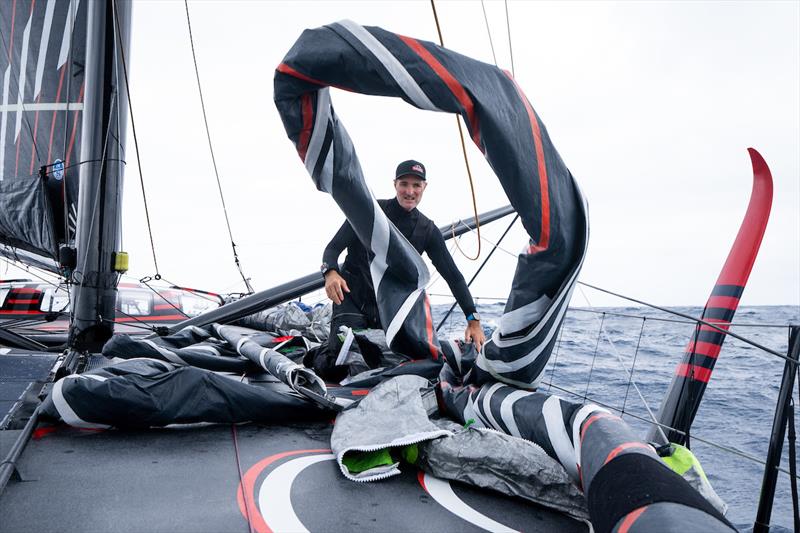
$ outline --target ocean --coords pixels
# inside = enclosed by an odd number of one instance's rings
[[[572,400],[597,402],[624,412],[622,418],[642,435],[646,435],[651,425],[639,419],[650,419],[644,404],[629,381],[623,365],[630,371],[635,356],[633,377],[650,409],[656,414],[695,324],[660,311],[642,307],[576,308],[568,310],[559,342],[546,370],[542,388]],[[739,530],[751,529],[755,518],[764,470],[762,464],[718,448],[714,444],[735,449],[762,460],[766,457],[784,361],[734,338],[727,338],[692,428],[692,448],[715,490],[729,506],[727,517]],[[800,306],[754,306],[738,308],[734,321],[733,332],[783,354],[788,350],[788,324],[800,324]],[[791,493],[788,474],[779,473],[771,524],[791,532],[793,526]],[[487,330],[493,330],[504,308],[503,302],[487,303],[478,302],[478,308]],[[439,335],[448,338],[462,336],[465,324],[462,314],[456,310],[441,330]],[[450,305],[433,305],[434,322],[438,324]],[[680,307],[673,310],[699,318],[701,307]],[[784,442],[782,466],[788,470],[788,443]],[[798,386],[796,382],[792,397],[798,406]]]

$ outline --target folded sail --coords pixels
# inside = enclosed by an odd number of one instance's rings
[[[0,3],[0,37],[4,45],[0,52],[0,255],[57,271],[58,245],[74,239],[74,217],[77,198],[86,39],[86,0],[15,0]]]
[[[398,97],[418,108],[462,115],[472,139],[491,165],[531,239],[519,257],[516,274],[500,326],[478,361],[478,371],[485,377],[524,387],[535,387],[550,355],[584,257],[588,239],[588,223],[585,203],[577,184],[551,142],[546,129],[512,76],[500,69],[427,42],[346,21],[342,21],[304,32],[276,70],[274,98],[287,132],[318,189],[330,193],[367,249],[371,250],[371,272],[380,314],[390,346],[399,335],[416,345],[420,356],[427,354],[438,360],[442,349],[432,329],[430,310],[424,290],[430,275],[420,257],[379,208],[366,183],[351,139],[334,111],[329,86],[365,94]]]

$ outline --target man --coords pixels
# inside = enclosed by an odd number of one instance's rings
[[[416,160],[407,160],[398,165],[394,182],[396,198],[377,201],[385,214],[421,255],[424,250],[447,283],[469,322],[465,332],[465,341],[475,343],[476,350],[480,351],[485,341],[485,336],[472,298],[463,276],[457,268],[436,225],[415,208],[420,202],[427,185],[425,166]],[[329,341],[329,357],[336,357],[341,348],[338,333],[342,325],[357,329],[369,328],[380,329],[384,326],[380,322],[377,304],[370,274],[368,253],[349,224],[346,220],[325,249],[321,269],[325,279],[325,291],[334,304]],[[348,252],[341,273],[338,268],[338,257],[346,247]]]

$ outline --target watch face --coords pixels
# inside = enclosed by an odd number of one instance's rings
[[[325,262],[324,261],[321,265],[320,270],[323,275],[330,269],[329,265]]]
[[[474,312],[472,315],[472,319],[477,321],[481,321],[481,318],[479,313],[478,312]]]

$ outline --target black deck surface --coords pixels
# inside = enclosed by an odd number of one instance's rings
[[[16,413],[20,409],[23,397],[27,391],[33,401],[47,378],[58,357],[58,354],[29,352],[0,347],[0,429],[7,427]]]
[[[142,431],[85,431],[59,426],[52,430],[39,430],[20,460],[23,481],[11,480],[0,499],[0,531],[148,531],[193,532],[310,530],[315,531],[480,531],[475,520],[495,520],[493,528],[532,531],[586,531],[586,526],[532,504],[453,483],[454,501],[484,517],[469,521],[452,513],[423,488],[414,469],[406,466],[403,474],[387,480],[361,484],[344,479],[328,452],[331,424],[289,427],[213,426]],[[244,496],[236,499],[243,478]]]

